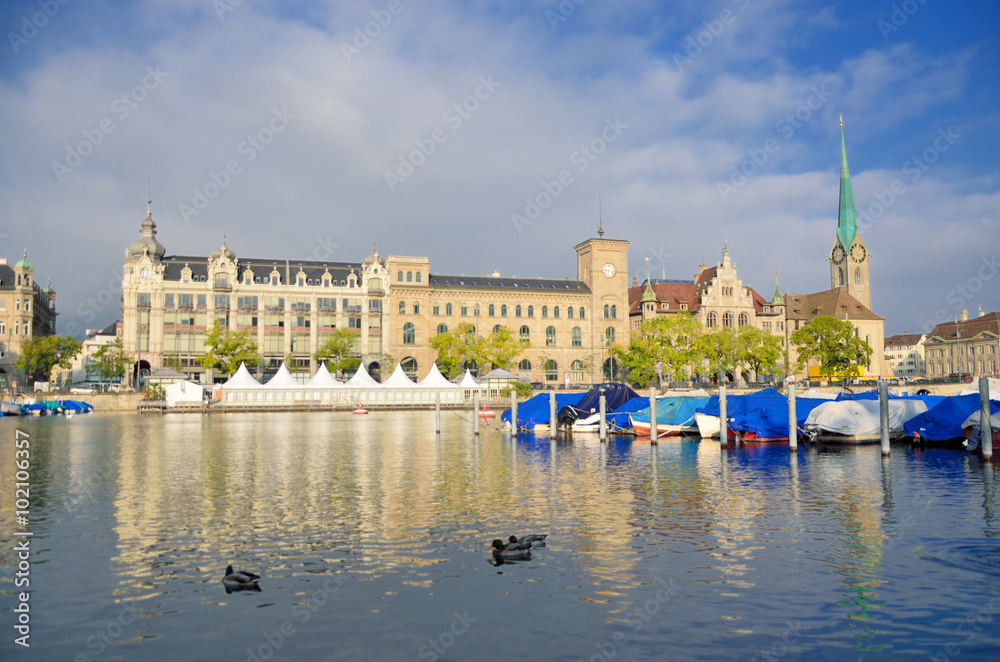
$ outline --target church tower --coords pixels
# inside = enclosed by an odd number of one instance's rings
[[[829,257],[831,272],[831,288],[842,288],[871,310],[871,303],[869,260],[870,256],[859,232],[848,166],[843,130],[843,122],[841,117],[842,142],[839,216],[835,240]]]

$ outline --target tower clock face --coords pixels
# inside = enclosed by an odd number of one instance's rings
[[[859,262],[863,261],[866,257],[866,250],[863,246],[859,244],[855,244],[851,250],[851,256],[855,261]]]
[[[843,262],[846,256],[844,248],[838,243],[833,250],[832,255],[832,259],[835,264],[839,264]]]
[[[610,263],[605,263],[602,268],[602,271],[605,276],[609,278],[613,277],[616,272],[615,266]]]

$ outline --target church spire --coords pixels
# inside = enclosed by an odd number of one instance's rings
[[[842,136],[841,153],[841,167],[839,213],[837,232],[838,238],[845,250],[850,249],[858,229],[853,194],[850,179],[843,129],[842,114],[840,119]]]

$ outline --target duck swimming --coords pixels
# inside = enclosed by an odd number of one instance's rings
[[[515,540],[505,544],[499,538],[492,541],[492,553],[495,558],[504,559],[529,558],[532,545],[530,542],[523,542]]]
[[[261,575],[244,570],[234,571],[232,565],[228,565],[226,571],[225,575],[222,581],[227,587],[236,588],[247,588],[256,587]]]

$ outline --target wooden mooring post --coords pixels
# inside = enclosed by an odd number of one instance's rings
[[[437,391],[435,398],[435,420],[436,432],[439,433],[441,432],[441,402],[440,391]]]
[[[475,436],[479,435],[480,428],[479,405],[479,390],[475,389],[473,392],[473,403],[472,407],[473,413],[473,431]]]
[[[516,437],[518,430],[517,420],[518,398],[516,391],[512,389],[511,398],[511,434]]]
[[[725,449],[728,445],[728,421],[726,405],[726,396],[725,373],[719,370],[719,396],[720,418],[720,445]]]
[[[880,430],[881,452],[882,456],[886,457],[890,455],[890,438],[889,417],[888,394],[888,382],[881,379],[878,383],[878,394],[880,417]]]
[[[649,398],[650,406],[650,442],[654,445],[658,443],[657,403],[656,398],[656,388],[651,386]]]
[[[606,402],[605,388],[600,388],[599,393],[599,437],[601,442],[607,442]]]
[[[549,426],[550,428],[549,435],[550,439],[555,439],[557,434],[557,425],[556,398],[555,392],[550,392],[550,422]]]
[[[790,376],[787,381],[788,403],[789,433],[788,439],[790,452],[795,452],[797,449],[797,424],[795,382],[794,376]]]

